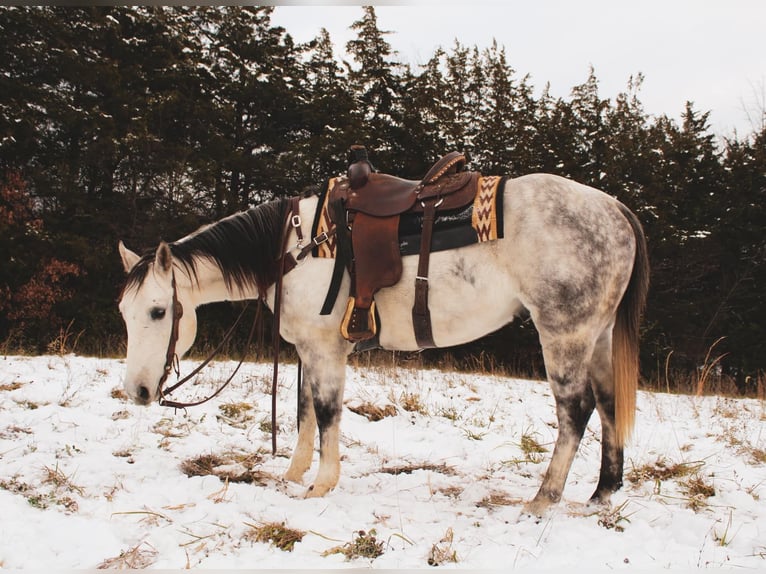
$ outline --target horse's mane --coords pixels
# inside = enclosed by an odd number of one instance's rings
[[[195,232],[169,245],[175,262],[181,265],[194,281],[198,282],[197,263],[203,258],[211,261],[219,267],[228,288],[236,288],[243,292],[250,287],[256,287],[261,295],[276,281],[281,244],[288,204],[287,199],[277,199],[225,218],[217,222],[201,228]],[[125,289],[142,284],[155,258],[155,249],[144,253],[139,261],[128,274]]]

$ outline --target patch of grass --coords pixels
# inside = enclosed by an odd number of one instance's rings
[[[238,419],[254,408],[250,404],[243,402],[234,402],[230,403],[226,403],[219,406],[219,410],[223,416],[234,419]]]
[[[160,435],[165,439],[176,438],[182,438],[189,435],[188,431],[184,433],[177,430],[175,427],[173,419],[165,417],[161,419],[153,426],[152,431]]]
[[[383,542],[378,540],[376,537],[377,532],[372,528],[368,533],[362,530],[358,531],[352,541],[341,546],[334,547],[322,553],[323,557],[335,554],[340,554],[344,555],[347,561],[358,558],[364,558],[373,559],[379,557],[384,553],[383,548]]]
[[[624,527],[622,523],[630,523],[628,516],[624,515],[623,512],[628,502],[628,500],[615,508],[607,508],[600,512],[599,515],[598,524],[608,530],[612,529],[618,532],[624,532]]]
[[[702,461],[677,463],[670,463],[661,456],[657,461],[633,468],[626,474],[626,479],[636,484],[647,481],[652,481],[659,482],[688,476],[695,473],[705,464]]]
[[[450,486],[446,487],[440,488],[436,491],[450,498],[454,498],[458,499],[464,490],[464,488],[457,486]]]
[[[363,416],[372,422],[375,422],[383,419],[383,418],[396,416],[398,412],[396,408],[393,404],[389,404],[384,407],[380,407],[369,402],[364,402],[359,405],[353,406],[348,406],[349,410],[354,413]]]
[[[453,528],[448,528],[441,540],[431,547],[427,560],[427,565],[437,567],[449,563],[458,563],[457,553],[452,547],[454,536]]]
[[[491,509],[503,506],[511,506],[520,504],[524,501],[520,498],[509,497],[506,493],[497,491],[489,494],[476,504],[477,507]]]
[[[71,492],[75,492],[81,496],[84,496],[84,489],[81,487],[74,484],[71,479],[71,476],[66,476],[56,465],[55,468],[44,467],[44,476],[42,480],[43,484],[50,484],[59,489],[63,489]]]
[[[747,450],[754,464],[766,464],[766,450],[762,449],[752,448]]]
[[[284,523],[271,522],[259,525],[245,523],[250,529],[245,535],[246,538],[258,542],[269,542],[281,550],[285,551],[292,552],[296,543],[302,540],[306,533],[299,530],[286,527]]]
[[[258,427],[263,433],[267,434],[271,434],[273,427],[272,422],[270,418],[265,418],[259,422]]]
[[[123,401],[127,401],[128,399],[127,395],[123,389],[118,387],[114,387],[110,392],[110,396],[111,398]]]
[[[733,515],[731,511],[729,513],[728,519],[724,527],[723,531],[719,531],[717,527],[713,529],[713,537],[717,544],[721,547],[727,547],[731,542],[734,536],[729,534],[732,526]]]
[[[0,489],[19,495],[25,498],[29,505],[35,508],[42,510],[48,509],[52,505],[60,506],[69,513],[78,511],[78,504],[72,497],[65,494],[61,494],[58,490],[49,492],[42,492],[37,490],[32,486],[20,480],[16,477],[5,480],[0,480]],[[68,479],[63,483],[61,476],[56,470],[52,475],[46,476],[42,482],[56,485],[60,482],[62,487],[69,484]],[[79,487],[74,487],[81,495],[83,490]]]
[[[716,495],[713,485],[709,484],[702,476],[696,474],[680,484],[682,490],[687,497],[687,506],[695,512],[708,506],[707,499]]]
[[[438,415],[443,417],[455,423],[460,417],[458,412],[455,407],[449,407],[447,408],[443,408],[439,410]]]
[[[404,392],[399,396],[398,403],[405,411],[418,413],[427,416],[429,415],[428,409],[423,403],[419,394],[415,393]]]
[[[117,420],[124,420],[130,418],[130,412],[126,410],[115,411],[111,416],[111,419],[116,421]]]
[[[38,404],[31,401],[15,401],[20,407],[25,408],[31,410],[35,410],[41,406],[41,405]]]
[[[119,556],[106,559],[95,568],[99,569],[144,569],[152,565],[159,553],[147,543],[142,543],[129,550],[120,552]],[[142,548],[145,546],[149,548]]]
[[[520,441],[518,445],[524,456],[506,461],[508,463],[518,465],[526,463],[539,464],[544,460],[544,455],[549,450],[539,442],[535,437],[538,433],[531,433],[526,431],[522,433]]]
[[[410,474],[415,471],[422,470],[437,472],[449,476],[453,476],[457,474],[455,469],[443,463],[439,464],[426,463],[414,464],[410,464],[386,467],[381,468],[378,472],[395,475],[402,474]]]
[[[250,412],[254,408],[250,404],[243,402],[222,403],[219,407],[220,414],[216,416],[217,420],[224,422],[235,428],[243,429],[254,418]]]
[[[11,382],[13,383],[9,383],[1,385],[0,386],[0,391],[11,391],[16,390],[20,388],[24,385],[24,383],[16,382]]]
[[[273,478],[270,474],[258,470],[253,467],[262,461],[260,453],[250,454],[227,453],[222,455],[211,454],[203,455],[186,460],[181,463],[181,471],[189,477],[198,476],[215,476],[224,481],[242,483],[265,485],[267,480]]]
[[[523,432],[519,445],[526,458],[527,461],[537,463],[542,461],[542,455],[548,452],[548,449],[541,445],[534,436],[535,435]]]
[[[75,334],[72,330],[74,319],[72,319],[66,327],[67,328],[61,327],[58,334],[52,341],[47,344],[47,349],[50,354],[55,354],[61,356],[72,353],[74,353],[80,338],[84,334],[85,330],[84,329]]]
[[[23,434],[30,435],[35,433],[31,428],[27,427],[22,427],[13,425],[8,427],[4,430],[0,432],[0,438],[7,439],[12,439],[16,438],[19,434]]]

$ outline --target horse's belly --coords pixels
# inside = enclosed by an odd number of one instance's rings
[[[434,340],[438,347],[447,347],[472,341],[496,330],[509,323],[521,308],[521,304],[516,297],[512,278],[498,256],[498,247],[496,242],[492,244],[480,244],[445,252],[431,253],[429,269],[429,293],[428,297]],[[412,317],[418,260],[417,255],[403,258],[403,276],[396,286],[379,291],[374,297],[380,317],[380,343],[384,348],[394,350],[414,350],[418,348],[415,338]]]

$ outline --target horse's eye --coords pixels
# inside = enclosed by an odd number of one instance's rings
[[[150,316],[152,320],[160,320],[164,318],[167,311],[163,308],[155,307],[156,308],[152,308],[150,312]]]

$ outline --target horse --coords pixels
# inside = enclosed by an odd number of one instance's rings
[[[560,500],[571,465],[593,410],[598,412],[602,429],[600,474],[589,503],[609,506],[611,495],[622,486],[624,448],[634,426],[638,373],[639,326],[648,288],[649,272],[646,241],[638,217],[609,194],[561,176],[540,173],[506,179],[502,188],[504,238],[431,254],[429,302],[434,342],[439,348],[464,344],[499,329],[520,316],[530,317],[538,331],[547,378],[555,400],[558,432],[552,456],[536,495],[523,506],[529,515],[541,516]],[[355,347],[338,332],[345,305],[338,301],[328,316],[319,314],[334,267],[331,258],[306,257],[280,280],[280,266],[286,253],[294,253],[310,231],[319,200],[316,195],[272,200],[204,227],[172,243],[163,242],[140,256],[119,242],[119,250],[127,277],[118,305],[127,330],[127,355],[124,385],[127,395],[142,406],[160,398],[171,358],[164,352],[171,337],[177,341],[169,355],[184,356],[196,338],[196,307],[212,302],[262,298],[273,312],[280,305],[279,335],[294,345],[303,365],[304,381],[298,396],[298,437],[284,479],[300,483],[311,466],[317,429],[319,437],[319,466],[305,497],[322,497],[336,486],[340,477],[339,434],[347,359]],[[411,311],[418,257],[404,256],[401,281],[375,294],[379,324],[379,346],[390,351],[418,351]],[[341,289],[349,287],[349,275],[345,273]]]

